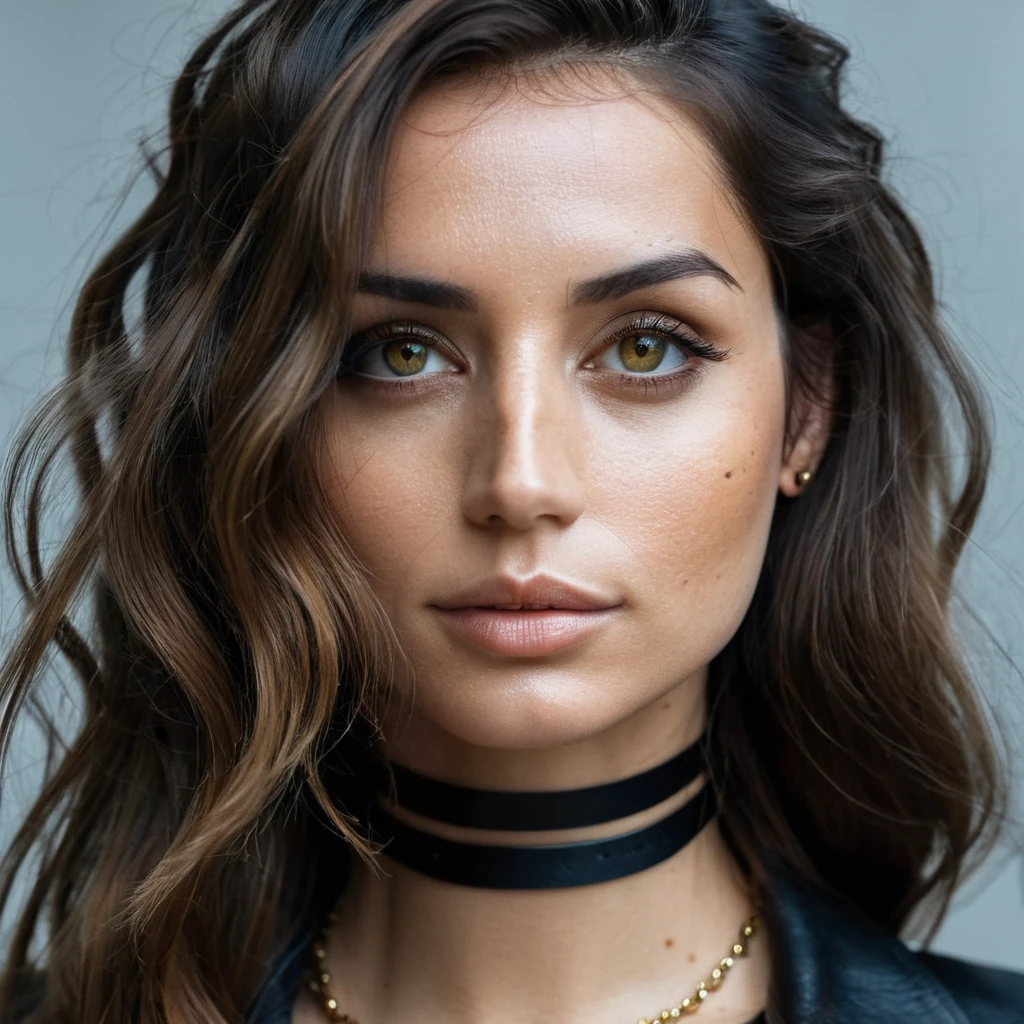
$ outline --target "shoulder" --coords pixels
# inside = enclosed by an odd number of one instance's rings
[[[984,965],[949,956],[928,952],[917,953],[919,960],[952,995],[965,1012],[969,1020],[1000,1022],[1005,1021],[1024,1022],[1024,973],[1012,970]]]
[[[771,870],[772,887],[764,909],[777,951],[775,973],[779,1017],[788,1024],[857,1024],[864,1021],[910,1024],[1024,1024],[1024,974],[928,952],[916,952],[857,908],[838,903],[789,870],[774,864]]]

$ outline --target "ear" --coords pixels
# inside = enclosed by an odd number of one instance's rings
[[[819,319],[790,324],[790,344],[803,350],[800,362],[802,374],[794,377],[789,436],[780,468],[779,491],[791,499],[804,492],[812,480],[823,455],[834,424],[835,372],[833,328],[828,321]]]

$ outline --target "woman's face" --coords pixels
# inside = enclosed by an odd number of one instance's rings
[[[404,706],[427,729],[476,746],[514,748],[552,746],[594,737],[665,699],[688,715],[701,716],[706,665],[738,629],[758,579],[777,493],[807,461],[785,458],[783,362],[767,263],[757,240],[733,209],[706,143],[690,121],[657,97],[614,89],[584,96],[462,82],[432,87],[408,108],[386,171],[385,199],[355,310],[348,366],[329,402],[326,480],[331,502],[411,660],[395,681]],[[604,610],[499,610],[527,592],[459,598],[460,592],[498,576],[522,581],[543,574],[586,590]]]

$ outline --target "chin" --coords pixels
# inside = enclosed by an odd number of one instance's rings
[[[510,749],[534,749],[558,747],[589,740],[625,722],[680,686],[678,678],[662,686],[654,686],[642,692],[635,686],[635,675],[623,667],[611,675],[578,667],[561,670],[535,668],[487,680],[486,670],[460,686],[450,675],[441,686],[432,685],[433,681],[421,678],[415,683],[415,723],[431,732],[437,731],[462,743],[476,747]],[[409,696],[397,695],[395,724],[400,730],[402,721],[409,720]],[[696,697],[702,690],[697,679],[681,684]],[[622,680],[630,680],[632,685],[624,689]]]

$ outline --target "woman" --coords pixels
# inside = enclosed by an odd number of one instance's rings
[[[1,1003],[20,1021],[184,1022],[663,1020],[696,1013],[720,1022],[1022,1021],[1024,977],[908,949],[897,936],[913,924],[933,934],[960,879],[995,839],[1005,801],[1003,771],[949,626],[950,578],[982,497],[990,444],[977,390],[939,324],[928,260],[914,226],[881,180],[882,140],[840,107],[841,45],[763,0],[245,0],[196,49],[172,91],[168,148],[152,203],[91,274],[76,304],[66,379],[18,443],[7,483],[8,533],[27,514],[17,568],[31,609],[3,670],[6,741],[52,641],[79,670],[85,717],[6,856],[5,902],[22,865],[32,885],[8,950]],[[64,444],[75,458],[83,505],[61,550],[44,568],[36,535],[41,485]],[[960,481],[946,467],[955,412],[969,457]],[[70,620],[83,586],[96,594],[88,639]]]

